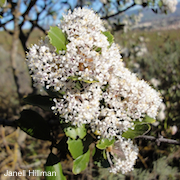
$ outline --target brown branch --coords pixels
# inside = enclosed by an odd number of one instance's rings
[[[142,136],[138,136],[134,139],[144,139],[154,141],[158,144],[156,145],[160,145],[160,143],[166,143],[171,144],[180,145],[180,142],[176,140],[164,138],[163,136],[160,136],[156,138],[156,137],[144,135],[140,135]]]
[[[108,16],[107,14],[106,16],[101,18],[101,19],[105,19],[105,20],[118,15],[126,11],[136,5],[136,3],[133,3],[133,4],[126,8],[126,9],[118,11],[117,13],[110,15]]]
[[[23,19],[27,14],[28,16],[29,12],[31,9],[35,4],[37,0],[34,0],[30,1],[30,2],[26,10],[22,15]]]
[[[14,20],[14,16],[13,18],[9,20],[4,23],[0,23],[0,27],[3,27],[7,24]]]
[[[16,85],[16,88],[17,94],[19,98],[19,100],[22,96],[20,92],[19,91],[20,87],[18,81],[18,77],[17,66],[16,59],[18,50],[19,36],[19,24],[18,26],[19,19],[20,13],[19,15],[20,9],[20,5],[21,1],[19,0],[18,0],[16,6],[12,12],[14,19],[14,31],[12,39],[11,51],[10,56],[11,64],[13,75],[14,81]]]

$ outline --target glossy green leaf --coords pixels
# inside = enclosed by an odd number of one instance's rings
[[[97,52],[101,52],[101,49],[103,48],[98,47],[93,45],[93,50],[95,50]]]
[[[54,27],[50,27],[50,29],[48,33],[48,36],[50,40],[50,43],[56,48],[56,52],[59,53],[60,50],[66,50],[67,41],[66,36],[62,31],[61,29],[56,26]]]
[[[55,103],[54,103],[52,98],[48,96],[36,95],[30,95],[28,96],[23,99],[25,103],[26,102],[28,104],[29,104],[40,107],[41,108],[47,111],[47,110],[51,110],[51,107],[55,105]]]
[[[74,159],[75,159],[81,155],[83,154],[83,149],[84,147],[81,139],[73,140],[69,138],[67,142],[68,146],[68,150],[69,150],[73,158]]]
[[[0,7],[5,7],[7,3],[7,0],[0,0]]]
[[[35,138],[43,140],[52,140],[52,138],[50,134],[50,129],[49,124],[45,121],[43,117],[36,112],[31,110],[23,110],[19,119],[14,122],[25,132],[29,135]]]
[[[50,176],[46,176],[46,180],[66,180],[66,178],[63,174],[61,163],[59,161],[58,157],[52,153],[50,153],[47,159],[47,161],[45,167],[45,172],[49,173],[50,174],[52,175]]]
[[[156,122],[156,120],[148,116],[146,116],[143,120],[142,122],[147,123],[151,123],[151,124]]]
[[[114,37],[113,36],[109,31],[106,31],[101,33],[104,34],[107,38],[108,41],[110,45],[108,46],[110,47],[114,41]]]
[[[134,124],[146,124],[150,123],[151,124],[155,122],[156,122],[156,120],[148,116],[144,117],[145,118],[141,121],[135,121]]]
[[[85,170],[89,162],[90,156],[90,151],[89,149],[86,153],[80,156],[73,161],[73,170],[72,170],[74,174],[78,174],[82,171]]]
[[[127,131],[122,134],[122,137],[125,137],[127,140],[128,138],[132,139],[140,135],[142,135],[147,132],[151,129],[151,126],[148,124],[139,124],[135,125],[135,126],[133,130],[132,129],[128,129]]]
[[[96,146],[98,149],[105,149],[113,144],[114,144],[115,140],[114,137],[112,140],[106,139],[105,138],[100,140],[99,140]]]
[[[103,156],[105,160],[107,159],[106,150],[104,148],[103,152]]]
[[[87,132],[84,124],[81,126],[76,128],[77,135],[78,135],[80,139],[82,139],[86,136]]]
[[[67,78],[70,79],[74,81],[82,81],[88,83],[92,83],[99,82],[97,80],[93,80],[93,81],[82,79],[77,79],[80,77],[76,76],[71,76]]]
[[[73,139],[76,139],[77,137],[76,129],[73,127],[67,127],[69,128],[65,128],[64,131],[66,135],[67,136]]]
[[[86,130],[85,125],[83,125],[79,127],[73,127],[73,126],[65,128],[64,131],[66,135],[67,136],[73,139],[77,139],[78,138],[83,139],[86,135],[87,134]]]

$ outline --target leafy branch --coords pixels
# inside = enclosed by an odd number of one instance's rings
[[[180,142],[176,140],[165,138],[161,135],[159,135],[159,137],[150,136],[146,135],[141,135],[134,138],[137,139],[143,139],[153,141],[157,143],[157,145],[160,145],[160,143],[166,143],[171,144],[180,145]],[[17,126],[15,122],[16,121],[11,121],[6,119],[0,118],[0,125],[4,126],[2,127],[8,126],[12,127],[17,128]],[[60,126],[59,122],[58,122],[54,120],[53,120],[48,122],[49,124],[49,125],[53,126],[57,126],[58,123]]]

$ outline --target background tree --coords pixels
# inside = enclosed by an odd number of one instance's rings
[[[18,90],[19,89],[17,81],[18,80],[16,66],[17,66],[15,61],[17,53],[18,41],[20,41],[22,46],[25,54],[28,51],[27,44],[30,35],[36,28],[46,34],[48,29],[50,25],[55,25],[60,22],[61,17],[64,12],[68,10],[72,10],[77,7],[81,7],[88,6],[94,9],[99,15],[100,13],[101,18],[107,21],[113,31],[123,29],[125,25],[130,24],[126,21],[131,21],[136,22],[136,17],[125,21],[122,20],[122,13],[123,13],[135,6],[138,5],[144,8],[150,8],[156,13],[166,13],[169,11],[174,12],[177,2],[176,0],[169,1],[159,0],[78,0],[74,1],[68,0],[54,0],[56,1],[48,0],[31,0],[33,1],[25,0],[15,0],[17,1],[8,0],[6,6],[0,9],[0,16],[2,17],[0,20],[0,28],[10,34],[13,38],[11,52],[11,61],[12,69],[14,76],[15,83],[16,83],[18,95],[21,99],[22,95]]]
[[[102,19],[109,20],[110,25],[113,17],[119,22],[119,23],[113,21],[115,26],[119,26],[120,24],[119,19],[121,14],[135,6],[139,5],[145,8],[147,7],[152,9],[153,11],[157,13],[161,12],[166,13],[169,11],[173,12],[177,3],[174,3],[174,0],[164,4],[164,0],[90,0],[79,0],[75,1],[65,0],[54,0],[56,1],[48,0],[31,0],[33,1],[25,0],[15,0],[17,1],[8,0],[7,5],[0,10],[0,14],[2,17],[0,25],[1,29],[2,28],[7,32],[12,35],[16,34],[20,41],[23,47],[24,52],[28,51],[27,46],[27,41],[32,31],[36,28],[40,29],[44,34],[48,29],[49,25],[56,24],[62,16],[62,13],[69,9],[73,10],[74,8],[79,7],[88,6],[93,9],[98,13],[99,13]],[[11,23],[11,29],[7,28]],[[22,30],[26,27],[26,31]]]

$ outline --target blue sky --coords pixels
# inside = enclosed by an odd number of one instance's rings
[[[48,20],[45,12],[43,14],[42,12],[41,18],[44,19],[46,18],[46,19],[45,23],[44,21],[41,22],[45,24],[47,23],[48,25],[50,22],[54,24],[52,25],[55,25],[59,23],[60,23],[60,19],[62,12],[62,11],[59,13],[57,14],[59,14],[56,20],[57,21],[51,22],[53,21],[49,19]],[[96,1],[95,6],[92,8],[95,10],[100,9],[98,8],[102,5],[101,4],[97,2],[99,1]],[[26,5],[22,3],[21,4],[21,13],[23,13],[26,9]],[[70,3],[72,7],[74,7],[76,3],[76,0],[69,0]],[[13,23],[9,23],[7,27],[5,28],[12,29],[13,29]],[[22,28],[28,29],[26,28],[30,28],[30,23],[25,23],[24,27]],[[130,9],[131,10],[139,8],[140,8],[142,7],[138,5]],[[43,1],[39,0],[38,2],[40,6],[41,5]],[[54,10],[57,10],[60,6],[57,5]],[[2,18],[1,21],[0,19],[1,23],[4,23],[4,21]],[[58,0],[53,0],[56,2],[58,2]],[[33,19],[33,14],[31,14],[31,15]],[[177,1],[180,2],[180,0]],[[11,18],[10,16],[9,18]],[[2,30],[1,28],[0,30]]]

